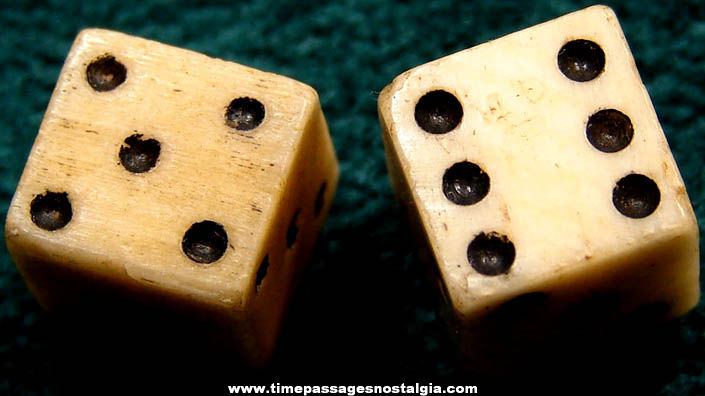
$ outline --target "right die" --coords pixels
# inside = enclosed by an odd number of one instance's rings
[[[597,317],[606,321],[649,313],[652,321],[678,317],[693,308],[699,299],[698,226],[681,177],[613,10],[597,5],[414,68],[397,77],[379,96],[379,111],[391,179],[402,206],[407,210],[432,258],[451,318],[462,341],[469,344],[472,334],[494,332],[489,319],[521,316],[542,335],[551,329],[541,327],[541,321],[592,320]]]

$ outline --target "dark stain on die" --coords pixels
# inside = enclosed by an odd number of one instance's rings
[[[678,199],[686,199],[687,194],[686,190],[684,186],[680,186],[676,188],[676,195]]]
[[[256,212],[261,213],[262,213],[262,210],[255,205],[256,204],[251,204],[251,209]]]
[[[62,117],[59,121],[59,126],[66,129],[72,129],[74,126],[74,122],[73,122],[70,120],[63,118]]]

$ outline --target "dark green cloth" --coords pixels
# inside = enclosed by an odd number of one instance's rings
[[[473,379],[457,369],[452,345],[444,329],[388,181],[376,107],[377,93],[399,73],[431,60],[590,5],[583,1],[372,1],[186,1],[1,1],[0,6],[0,98],[0,182],[3,219],[63,62],[75,35],[84,27],[106,27],[296,78],[318,89],[341,164],[341,177],[337,196],[314,259],[306,273],[287,320],[273,367],[258,379],[265,381],[324,383],[352,383],[360,381],[442,381],[472,385]],[[702,227],[705,209],[705,7],[700,0],[651,2],[638,0],[609,3],[616,11],[664,128]],[[0,269],[0,394],[55,394],[63,390],[70,394],[87,368],[106,364],[108,359],[93,361],[70,360],[55,334],[54,322],[33,299],[8,256],[3,241]],[[659,370],[629,379],[634,388],[644,387],[644,392],[674,395],[705,393],[705,309],[702,305],[675,324],[670,360]],[[225,369],[224,381],[215,383],[219,394],[225,394],[225,384],[248,383],[248,378]],[[133,376],[128,362],[115,379],[94,390],[98,393]],[[584,385],[596,380],[586,373]],[[141,370],[159,370],[154,366],[139,366]],[[490,387],[479,390],[489,395]]]

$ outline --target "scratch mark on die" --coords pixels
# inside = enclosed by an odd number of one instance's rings
[[[443,144],[443,140],[439,139],[441,138],[436,137],[436,140],[440,143],[441,143],[440,147],[447,153],[445,154],[451,154],[447,147]]]
[[[247,169],[253,170],[254,168],[255,170],[255,167],[250,165],[249,166],[244,164],[237,164],[237,166]]]

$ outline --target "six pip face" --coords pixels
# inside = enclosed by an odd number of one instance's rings
[[[390,168],[398,195],[420,220],[456,314],[465,321],[482,314],[501,304],[525,296],[543,296],[533,300],[545,307],[559,307],[597,290],[615,292],[621,296],[614,309],[629,311],[643,304],[667,302],[669,316],[680,315],[694,306],[698,297],[697,225],[680,176],[613,11],[605,7],[592,7],[423,65],[404,73],[381,93],[379,107]]]

